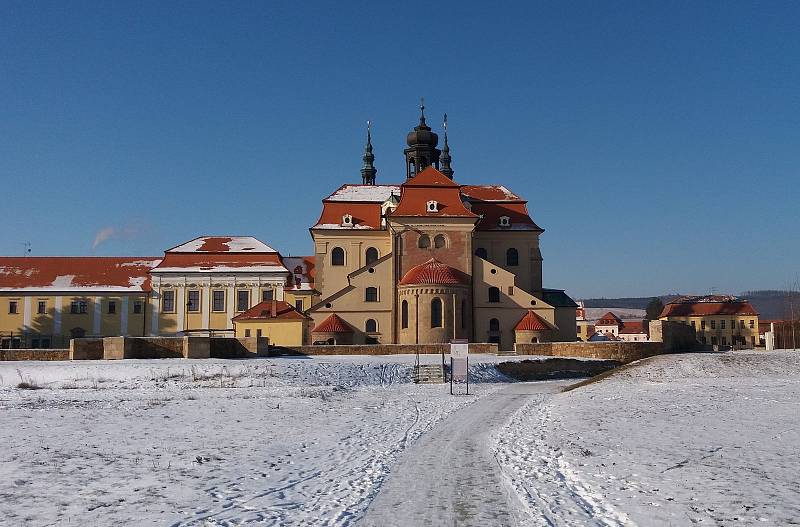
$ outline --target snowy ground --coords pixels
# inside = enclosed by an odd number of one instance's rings
[[[530,513],[523,525],[800,525],[800,352],[742,352],[658,357],[610,376],[606,379],[550,398],[544,405],[534,400],[516,413],[506,427],[495,435],[495,454],[508,481],[526,501]]]
[[[278,358],[243,361],[146,360],[0,363],[0,496],[0,525],[21,525],[351,525],[361,516],[396,460],[410,443],[451,413],[504,386],[506,379],[493,368],[494,356],[473,361],[475,397],[451,397],[445,385],[417,386],[409,383],[413,356],[381,357]],[[29,390],[16,387],[23,382],[40,389]],[[442,357],[432,356],[425,361],[440,361]]]

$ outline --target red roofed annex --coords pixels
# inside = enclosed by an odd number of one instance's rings
[[[695,330],[699,342],[713,346],[731,346],[754,347],[760,344],[758,327],[759,323],[758,313],[748,301],[729,295],[706,295],[702,296],[686,296],[677,298],[665,305],[660,315],[660,319],[691,325]]]
[[[422,105],[418,123],[407,135],[402,164],[386,171],[397,175],[394,181],[379,182],[369,127],[358,181],[344,181],[324,199],[317,219],[307,218],[313,245],[308,256],[285,256],[265,242],[250,236],[201,236],[165,250],[162,257],[134,258],[0,258],[0,344],[7,347],[65,347],[71,337],[128,335],[137,336],[228,335],[242,337],[267,337],[277,345],[398,343],[403,344],[447,343],[453,338],[497,343],[502,350],[511,350],[516,342],[576,341],[575,304],[562,290],[543,287],[540,237],[545,231],[534,222],[525,199],[489,175],[487,184],[461,185],[455,178],[445,115],[443,143],[429,125]]]

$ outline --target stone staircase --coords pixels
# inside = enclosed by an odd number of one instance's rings
[[[440,364],[429,364],[425,365],[415,365],[413,371],[413,382],[419,384],[437,384],[445,383],[446,381],[444,366]]]

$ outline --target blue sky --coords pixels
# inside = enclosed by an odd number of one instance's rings
[[[517,2],[494,8],[485,2],[322,3],[80,2],[0,2],[0,180],[4,184],[0,254],[19,255],[30,240],[33,254],[159,255],[164,249],[202,234],[254,234],[287,254],[309,254],[312,249],[308,228],[317,219],[321,199],[343,183],[358,182],[366,119],[372,119],[378,182],[401,182],[405,133],[416,123],[419,96],[425,97],[429,122],[439,129],[442,112],[448,112],[455,179],[462,184],[502,183],[528,199],[532,216],[546,231],[542,238],[545,286],[565,288],[575,297],[783,288],[798,275],[800,72],[800,4],[789,2]],[[93,249],[99,232],[114,233]]]

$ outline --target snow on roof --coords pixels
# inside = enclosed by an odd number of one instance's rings
[[[374,227],[367,225],[360,224],[350,225],[346,225],[326,223],[320,223],[313,226],[312,228],[317,229],[327,229],[356,230],[367,230],[374,229]]]
[[[282,257],[284,265],[292,275],[288,288],[294,290],[312,290],[314,287],[313,275],[314,271],[315,259],[306,255],[305,257]]]
[[[149,276],[148,272],[162,260],[156,258],[106,257],[0,257],[0,291],[41,291],[80,292],[87,293],[92,291],[113,292],[144,292],[150,290]]]
[[[461,193],[470,198],[485,201],[522,201],[522,198],[511,191],[506,187],[502,185],[466,185],[461,187]]]
[[[268,253],[275,253],[277,251],[263,242],[251,236],[203,236],[190,241],[168,250],[166,252],[190,253],[229,252]]]
[[[236,266],[224,265],[192,266],[159,267],[152,270],[155,273],[271,273],[286,273],[288,269],[279,265],[246,265]]]
[[[357,185],[345,184],[328,197],[326,201],[346,201],[369,202],[377,202],[382,203],[390,198],[392,194],[400,195],[400,185]]]

